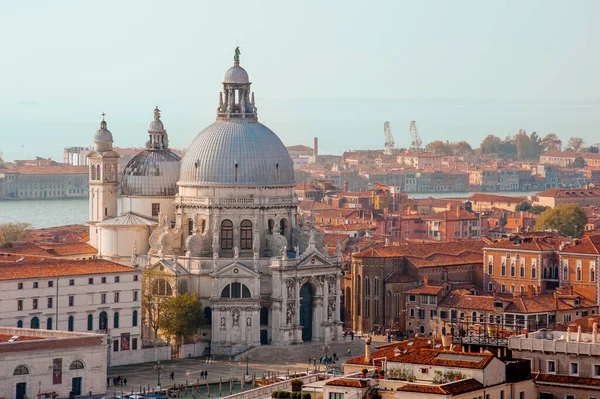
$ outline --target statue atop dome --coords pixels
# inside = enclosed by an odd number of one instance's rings
[[[235,63],[239,63],[240,59],[240,56],[241,52],[239,46],[236,46],[234,54],[234,61]]]

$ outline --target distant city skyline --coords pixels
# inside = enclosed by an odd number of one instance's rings
[[[436,139],[455,141],[467,139],[475,148],[487,134],[513,135],[521,128],[543,135],[554,132],[565,141],[572,136],[582,136],[588,144],[596,143],[600,127],[600,56],[593,41],[600,36],[600,28],[594,21],[600,10],[600,2],[518,1],[480,3],[475,1],[410,3],[386,2],[371,4],[344,2],[305,2],[294,4],[275,2],[180,3],[106,2],[100,7],[73,1],[57,4],[0,4],[6,22],[0,28],[8,40],[3,51],[3,72],[0,78],[0,121],[3,131],[0,151],[6,160],[43,156],[61,160],[64,146],[89,145],[104,110],[117,146],[143,146],[154,106],[159,104],[173,147],[185,149],[198,132],[213,121],[223,72],[232,64],[234,46],[241,46],[241,61],[254,83],[259,119],[277,133],[286,145],[303,144],[311,146],[314,135],[320,138],[320,152],[337,154],[350,149],[383,148],[383,121],[390,120],[398,148],[409,145],[408,123],[417,120],[425,144]]]

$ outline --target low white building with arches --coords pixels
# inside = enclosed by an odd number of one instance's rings
[[[70,332],[49,330],[6,327],[0,327],[0,368],[5,371],[0,376],[0,391],[3,397],[14,399],[33,398],[39,393],[55,393],[60,397],[67,397],[71,391],[77,395],[100,394],[106,392],[107,364],[106,350],[109,338],[103,334]]]

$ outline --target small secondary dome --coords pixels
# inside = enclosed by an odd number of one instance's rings
[[[234,65],[230,68],[226,72],[223,83],[238,84],[249,84],[249,79],[247,71],[239,65],[239,59],[240,51],[238,46],[235,50],[234,61]]]
[[[100,124],[100,129],[95,133],[94,138],[94,142],[97,143],[113,143],[113,138],[112,134],[107,128],[107,124],[105,120],[104,119],[105,114],[103,112],[102,116],[103,118]]]
[[[160,117],[160,111],[157,106],[154,111],[154,118],[148,130],[149,138],[146,144],[146,150],[140,152],[129,161],[124,169],[121,184],[121,194],[127,196],[174,196],[177,192],[177,183],[180,171],[180,157],[171,151],[168,147],[168,136]]]

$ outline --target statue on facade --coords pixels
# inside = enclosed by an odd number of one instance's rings
[[[286,281],[287,293],[287,298],[293,299],[294,297],[295,299],[295,282],[293,279],[289,279]]]
[[[239,259],[239,255],[240,255],[239,251],[239,247],[237,246],[235,246],[234,249],[234,259]]]
[[[235,49],[234,54],[234,62],[239,63],[240,59],[240,56],[241,52],[239,47],[238,45]]]
[[[246,322],[247,327],[251,327],[252,323],[252,321],[251,317],[247,317]]]
[[[289,303],[287,304],[286,319],[286,324],[291,325],[292,323],[293,317],[295,313],[295,310],[294,303]]]
[[[232,314],[233,326],[234,327],[239,327],[239,319],[240,315],[238,310],[234,310]]]
[[[287,260],[288,258],[287,250],[287,246],[283,246],[281,249],[282,260]]]
[[[225,317],[221,317],[220,320],[220,327],[225,328],[225,324],[226,322]]]

